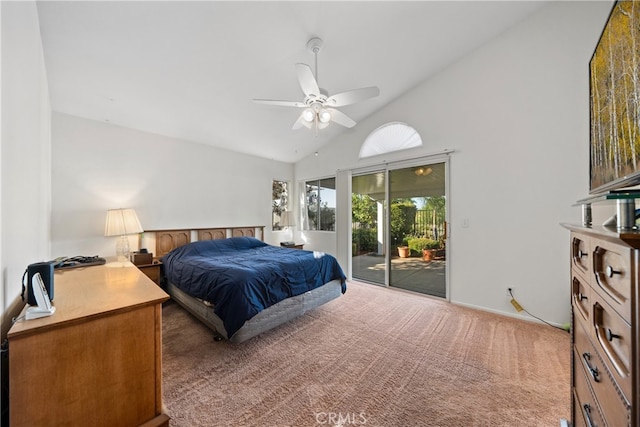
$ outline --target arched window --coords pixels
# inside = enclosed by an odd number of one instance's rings
[[[392,122],[383,125],[371,132],[362,145],[359,155],[360,159],[390,152],[402,150],[415,147],[422,145],[422,141],[420,136],[414,128],[402,122]]]

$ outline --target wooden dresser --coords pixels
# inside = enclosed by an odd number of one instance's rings
[[[589,228],[564,224],[570,231],[572,322],[572,414],[574,426],[609,426],[614,427],[629,426],[640,427],[640,376],[640,353],[638,292],[640,280],[640,232],[618,232],[614,229],[599,227]]]
[[[104,265],[57,271],[54,279],[55,313],[49,317],[26,321],[21,319],[13,325],[8,334],[9,345],[10,417],[11,426],[89,425],[94,426],[167,426],[170,418],[162,412],[162,391],[161,340],[162,302],[168,299],[167,294],[131,263],[109,261]]]

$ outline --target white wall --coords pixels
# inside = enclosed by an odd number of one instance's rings
[[[208,146],[58,113],[53,113],[53,175],[52,256],[96,255],[115,256],[115,238],[104,238],[104,226],[107,208],[134,207],[145,230],[159,229],[265,225],[265,242],[276,243],[281,240],[278,232],[271,232],[271,181],[275,179],[292,181],[294,165],[218,149]],[[134,249],[138,243],[133,237],[130,243]]]
[[[1,273],[0,313],[4,314],[9,307],[17,305],[21,291],[22,274],[28,264],[49,259],[50,253],[50,219],[51,199],[50,174],[50,103],[36,8],[34,2],[0,2],[1,18],[1,115],[2,127],[0,145],[1,174],[0,179],[0,266]],[[3,332],[8,326],[3,324]]]
[[[117,207],[135,207],[145,228],[270,224],[270,182],[273,178],[302,180],[332,175],[337,171],[373,163],[357,161],[358,148],[369,132],[385,122],[402,120],[417,128],[426,144],[423,148],[384,157],[389,161],[419,156],[446,148],[456,149],[451,161],[451,240],[448,244],[452,301],[511,314],[512,310],[504,291],[510,285],[526,308],[546,319],[560,324],[569,319],[567,233],[558,224],[564,221],[579,221],[579,209],[570,205],[588,192],[588,61],[612,4],[608,2],[560,2],[549,6],[374,115],[313,157],[292,165],[224,151],[210,147],[58,114],[53,116],[53,168],[49,176],[49,101],[34,3],[2,2],[2,100],[1,247],[2,291],[0,306],[3,310],[19,293],[19,279],[27,263],[64,255],[111,255],[115,242],[102,236],[106,209]],[[346,245],[348,236],[305,232],[310,248],[337,253],[338,242]],[[267,227],[266,240],[274,244],[281,239]],[[461,228],[462,219],[469,219],[470,228]],[[49,208],[53,225],[49,229]]]
[[[589,93],[588,63],[611,7],[608,2],[559,2],[548,6],[389,105],[319,152],[297,163],[295,168],[296,180],[325,176],[339,169],[356,168],[378,162],[412,158],[447,149],[457,150],[451,156],[450,207],[451,229],[447,258],[450,265],[450,297],[453,302],[508,314],[515,313],[505,293],[512,286],[518,299],[529,311],[549,321],[562,324],[570,318],[568,232],[560,226],[560,222],[580,222],[580,209],[571,205],[588,194]],[[368,134],[380,125],[392,121],[404,121],[417,129],[425,143],[423,147],[364,161],[356,159],[360,146]],[[322,245],[321,250],[337,253],[336,245],[347,245],[349,235],[317,238],[312,231],[306,235],[312,245]],[[468,220],[469,228],[461,227],[463,220]]]

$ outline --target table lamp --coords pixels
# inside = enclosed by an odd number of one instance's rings
[[[144,231],[134,210],[130,208],[122,208],[109,210],[108,209],[105,226],[105,237],[116,236],[120,236],[116,243],[116,253],[119,261],[125,261],[129,259],[130,249],[127,235],[141,233]]]

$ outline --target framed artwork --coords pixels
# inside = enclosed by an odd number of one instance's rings
[[[596,194],[640,184],[640,3],[633,1],[617,1],[613,7],[590,62],[590,194]]]

